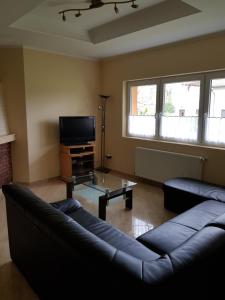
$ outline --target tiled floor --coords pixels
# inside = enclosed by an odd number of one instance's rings
[[[149,230],[171,218],[174,214],[168,211],[163,208],[163,194],[160,188],[142,183],[138,183],[134,189],[133,198],[133,209],[129,211],[124,209],[124,201],[115,201],[107,207],[107,221],[124,232],[135,238],[141,234]],[[38,298],[33,292],[10,259],[8,244],[7,227],[5,208],[5,199],[0,191],[0,300],[33,300]],[[66,192],[65,183],[55,179],[44,183],[34,184],[31,188],[33,192],[46,201],[51,202],[57,201],[65,198]],[[79,200],[85,208],[97,216],[97,207],[96,202],[87,201],[83,198],[79,197]]]

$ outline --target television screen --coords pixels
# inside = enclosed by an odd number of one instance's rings
[[[60,116],[59,119],[60,139],[60,143],[66,145],[71,145],[75,144],[86,143],[91,141],[95,141],[95,116]]]

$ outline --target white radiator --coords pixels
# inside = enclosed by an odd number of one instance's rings
[[[177,177],[186,177],[198,179],[202,179],[203,167],[205,158],[200,156],[195,156],[189,155],[158,150],[139,147],[137,147],[135,153],[135,175],[139,177],[145,178],[153,181],[162,183],[166,180]]]

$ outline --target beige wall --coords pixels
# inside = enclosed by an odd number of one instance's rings
[[[22,48],[0,48],[0,80],[2,84],[2,89],[6,107],[8,121],[9,131],[11,133],[16,133],[16,141],[12,143],[12,153],[13,173],[13,177],[14,181],[21,181],[25,182],[29,180],[28,156],[27,139],[26,109],[25,102],[24,76],[23,59],[23,52]]]
[[[134,174],[134,153],[135,147],[140,146],[189,154],[196,155],[202,155],[208,158],[204,171],[204,179],[216,183],[225,184],[225,150],[214,149],[210,148],[186,145],[181,145],[172,143],[151,141],[146,141],[135,139],[131,139],[122,137],[122,117],[124,105],[123,98],[123,82],[127,80],[149,78],[153,77],[211,70],[220,69],[225,69],[225,33],[205,37],[182,42],[126,55],[116,57],[102,61],[101,68],[102,92],[112,95],[107,107],[108,111],[106,118],[107,120],[107,151],[113,155],[112,159],[107,163],[111,168],[122,172]]]
[[[58,119],[59,115],[97,115],[97,139],[96,144],[99,145],[99,112],[98,110],[100,86],[99,62],[95,61],[72,58],[60,55],[26,49],[24,49],[24,62],[25,78],[26,100],[28,135],[29,163],[29,182],[54,177],[59,175],[59,150]]]
[[[7,118],[6,107],[4,98],[3,93],[3,87],[1,81],[0,83],[0,136],[3,135],[7,135],[9,133],[8,122]]]
[[[98,95],[100,91],[112,95],[107,104],[106,120],[107,144],[106,153],[110,153],[114,156],[108,162],[110,167],[119,171],[134,174],[134,153],[135,147],[140,146],[196,155],[202,155],[208,158],[204,171],[204,179],[213,182],[225,184],[225,150],[163,142],[147,141],[122,137],[122,116],[124,105],[122,83],[127,80],[153,77],[219,69],[225,69],[225,33],[212,36],[191,40],[108,59],[101,62],[77,59],[59,55],[18,48],[0,48],[0,80],[2,84],[3,94],[5,101],[10,133],[16,133],[16,142],[12,142],[13,176],[15,181],[28,182],[59,176],[58,115],[97,115],[97,145],[99,146],[100,113],[98,109],[99,99]],[[99,160],[99,148],[97,159]]]

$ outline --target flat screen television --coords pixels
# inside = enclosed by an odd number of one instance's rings
[[[92,141],[95,141],[95,116],[60,116],[59,119],[60,143],[66,145],[71,145],[85,143],[85,144]]]

